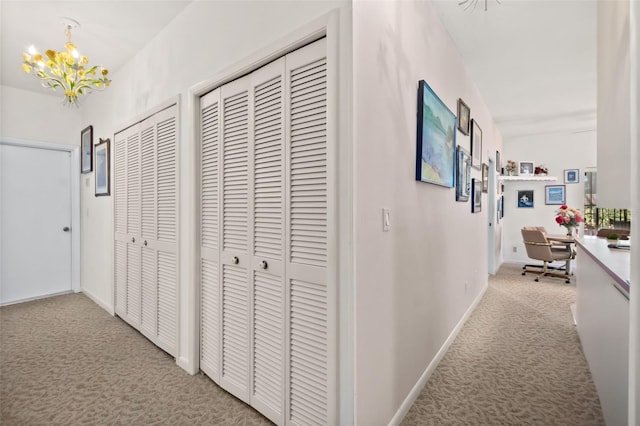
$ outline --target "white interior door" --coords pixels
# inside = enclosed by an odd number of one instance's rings
[[[63,151],[7,145],[0,145],[0,258],[0,304],[6,304],[72,291],[71,262],[71,153]]]

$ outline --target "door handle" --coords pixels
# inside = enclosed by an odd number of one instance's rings
[[[61,229],[65,232],[69,232],[71,229],[70,227],[66,226]]]
[[[147,240],[146,240],[143,242],[144,246],[147,246],[148,244]]]
[[[268,268],[268,265],[267,261],[264,260],[260,262],[260,267],[265,270]]]
[[[132,237],[131,242],[134,243],[135,243],[135,237]]]
[[[236,256],[235,255],[232,259],[232,263],[237,265],[238,263],[239,265],[239,258]]]

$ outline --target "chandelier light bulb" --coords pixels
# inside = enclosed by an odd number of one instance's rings
[[[89,66],[89,59],[85,56],[80,55],[76,47],[71,41],[72,22],[74,27],[80,26],[77,22],[66,18],[68,22],[65,26],[65,33],[68,42],[64,45],[65,51],[46,50],[44,55],[37,52],[36,48],[32,44],[23,55],[23,62],[22,67],[25,72],[32,75],[40,80],[43,87],[55,90],[60,87],[64,93],[64,99],[63,104],[67,106],[73,105],[78,106],[78,98],[95,90],[102,91],[112,82],[107,78],[108,70],[102,67],[95,66]]]

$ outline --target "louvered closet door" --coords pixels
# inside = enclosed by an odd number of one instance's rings
[[[278,424],[284,424],[285,355],[285,303],[284,268],[285,237],[284,228],[285,175],[284,140],[284,57],[252,73],[251,78],[253,107],[252,150],[253,175],[252,214],[250,219],[253,223],[252,240],[252,261],[250,274],[253,295],[252,316],[252,351],[251,364],[252,370],[251,405]]]
[[[149,248],[156,250],[156,285],[157,297],[155,306],[157,323],[155,343],[170,354],[176,356],[177,320],[177,182],[176,155],[178,131],[177,122],[177,106],[172,106],[154,115],[157,136],[155,161],[156,167],[156,239],[145,241]]]
[[[115,206],[114,219],[115,232],[114,239],[114,252],[115,263],[114,272],[115,294],[115,308],[116,314],[123,318],[127,317],[127,243],[129,239],[127,233],[127,171],[126,167],[127,157],[127,139],[132,130],[120,132],[114,136],[114,165],[113,169],[114,179],[114,202]]]
[[[140,184],[141,156],[139,126],[135,126],[128,135],[126,143],[127,160],[126,165],[126,189],[127,197],[126,224],[127,232],[126,251],[127,267],[126,271],[127,277],[126,296],[127,302],[125,320],[135,327],[139,329],[141,317],[141,247],[140,243],[141,227],[141,195]]]
[[[251,303],[249,282],[251,225],[250,220],[250,171],[249,131],[250,127],[249,80],[248,76],[229,83],[221,88],[221,198],[222,239],[221,264],[221,295],[222,309],[220,385],[245,402],[249,402],[250,388],[250,309]]]
[[[220,252],[220,221],[219,216],[220,190],[219,186],[220,160],[220,90],[216,90],[200,98],[200,139],[201,143],[200,160],[200,227],[201,231],[200,258],[200,369],[215,381],[219,383],[220,377],[220,300],[219,258]]]
[[[328,180],[329,154],[327,115],[327,79],[326,40],[322,39],[286,56],[287,80],[287,180],[286,235],[287,241],[286,266],[288,305],[288,356],[287,419],[290,424],[309,425],[336,424],[335,348],[334,315],[332,310],[335,305],[333,297],[334,290],[328,288],[327,271],[328,198],[329,184]]]

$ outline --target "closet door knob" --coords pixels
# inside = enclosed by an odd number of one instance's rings
[[[135,237],[132,237],[131,242],[134,243],[135,243]]]
[[[232,259],[232,263],[237,265],[239,262],[239,258],[236,256],[235,255]]]
[[[267,261],[263,260],[262,262],[261,260],[260,266],[261,268],[266,270],[268,268],[268,264]]]
[[[147,240],[146,240],[143,242],[144,246],[147,246],[148,244]]]

